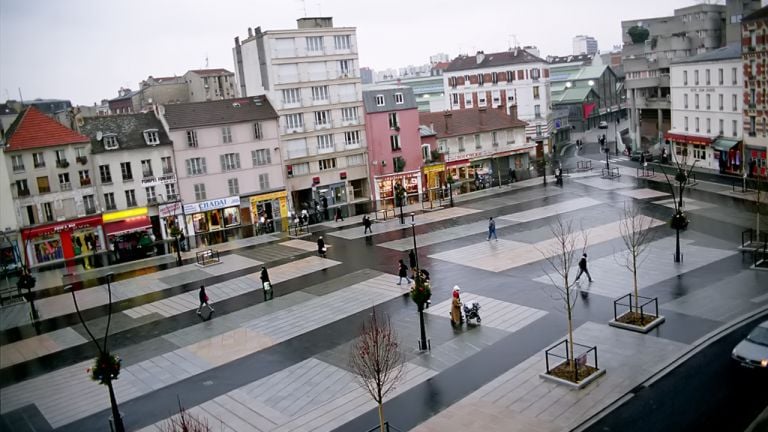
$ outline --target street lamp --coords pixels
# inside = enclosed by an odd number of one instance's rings
[[[419,315],[420,331],[419,350],[424,351],[429,349],[429,343],[426,336],[426,333],[423,313],[425,304],[431,295],[430,289],[427,283],[423,278],[419,269],[418,258],[418,254],[416,242],[415,223],[414,219],[415,214],[411,213],[412,222],[411,223],[413,243],[413,248],[416,259],[415,258],[414,281],[414,289],[417,295],[412,295],[412,297],[416,303]]]

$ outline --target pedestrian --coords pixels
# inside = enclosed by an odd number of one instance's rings
[[[416,276],[417,266],[416,257],[417,259],[414,249],[410,250],[408,255],[409,257],[409,264],[411,268],[413,276],[415,277]]]
[[[320,236],[317,241],[318,253],[320,257],[326,258],[326,254],[327,250],[322,236]]]
[[[200,285],[199,296],[199,300],[200,304],[198,309],[197,310],[197,314],[201,316],[202,309],[204,305],[208,307],[211,313],[215,312],[214,311],[214,308],[210,305],[209,300],[209,298],[206,292],[204,285]]]
[[[403,277],[404,278],[405,278],[409,285],[411,282],[411,278],[410,280],[407,274],[407,272],[408,268],[402,259],[401,258],[398,262],[398,270],[399,280],[397,284],[397,285],[401,285]]]
[[[337,207],[335,211],[335,222],[338,222],[339,220],[343,221],[344,220],[342,214],[341,208],[339,207]]]
[[[364,227],[364,234],[366,234],[370,232],[372,235],[372,222],[368,215],[364,215],[363,221]]]
[[[513,183],[517,181],[516,175],[516,171],[517,170],[511,169],[511,178]]]
[[[452,304],[450,313],[452,325],[461,325],[462,321],[462,317],[461,308],[462,304],[460,298],[460,289],[458,286],[454,286],[452,294]]]
[[[496,225],[494,220],[493,217],[489,217],[488,234],[488,239],[486,240],[490,241],[492,235],[494,239],[497,240],[496,229]]]
[[[563,185],[562,168],[561,166],[558,166],[556,173],[556,184],[561,186]]]
[[[270,283],[270,280],[268,272],[265,266],[263,266],[262,265],[260,278],[261,280],[263,286],[266,283]]]
[[[592,279],[587,267],[587,255],[585,252],[577,265],[580,267],[575,280],[577,283],[582,274],[586,273],[587,276],[590,283],[594,281]]]
[[[419,272],[423,282],[428,283],[429,283],[430,279],[430,275],[428,271],[425,269],[421,269],[420,267]],[[432,300],[428,299],[425,305],[425,308],[429,308],[430,304],[431,306],[431,301]]]
[[[183,232],[181,232],[179,236],[179,244],[181,251],[186,251],[186,238]]]

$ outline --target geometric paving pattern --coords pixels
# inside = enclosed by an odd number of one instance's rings
[[[482,320],[481,325],[485,327],[491,327],[510,332],[515,332],[532,323],[547,314],[546,311],[515,304],[470,293],[462,292],[460,297],[463,304],[473,301],[479,302],[480,306],[479,314]],[[446,300],[432,306],[425,310],[428,314],[444,317],[449,317],[452,305],[452,300]],[[477,321],[471,320],[472,325]]]

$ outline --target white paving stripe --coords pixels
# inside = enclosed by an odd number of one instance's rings
[[[519,330],[536,320],[546,315],[546,311],[541,310],[482,296],[467,292],[461,292],[461,302],[467,303],[473,300],[479,302],[480,306],[479,314],[482,320],[481,325],[496,328],[510,332],[514,332]],[[432,315],[443,317],[449,317],[452,305],[452,298],[429,307],[426,312]],[[475,319],[470,322],[475,323]]]
[[[432,212],[427,212],[417,215],[415,220],[418,225],[455,218],[479,212],[479,210],[461,207],[454,207]],[[410,229],[410,215],[405,214],[405,224],[400,224],[398,212],[398,217],[389,219],[387,221],[374,224],[372,228],[374,235],[388,232],[401,230],[405,228]],[[355,239],[365,237],[364,228],[360,226],[358,227],[352,227],[327,233],[329,237],[337,237],[347,239]]]
[[[425,234],[417,235],[417,243],[418,247],[426,246],[481,233],[487,234],[488,230],[488,220],[480,221],[459,226],[429,232]],[[377,245],[380,246],[401,251],[409,250],[413,248],[413,240],[411,236],[406,238],[392,241]],[[496,223],[497,230],[515,224],[518,222],[498,219]]]
[[[659,191],[651,189],[644,188],[642,189],[622,190],[618,190],[617,193],[637,199],[643,199],[656,198],[664,196],[669,196],[669,193]]]
[[[500,216],[499,219],[510,220],[521,222],[526,222],[553,216],[560,214],[582,209],[600,204],[602,202],[588,197],[583,197],[535,208],[530,210],[513,213],[508,215]]]
[[[686,197],[683,201],[683,206],[684,210],[690,211],[707,208],[714,207],[714,205],[706,202],[694,200]],[[675,204],[673,199],[654,201],[652,203],[664,206],[670,208],[675,208]]]
[[[431,255],[429,257],[495,272],[498,272],[543,260],[545,256],[554,256],[557,252],[555,239],[549,239],[532,245],[502,239],[497,241],[485,241],[469,246]],[[621,221],[617,221],[587,229],[588,244],[593,245],[620,237],[620,231]],[[650,222],[651,227],[665,224],[665,222],[654,219]]]
[[[575,180],[575,182],[603,190],[614,190],[624,188],[629,188],[634,187],[634,184],[628,183],[623,183],[620,178],[618,179],[605,179],[598,177],[592,177],[588,178]]]

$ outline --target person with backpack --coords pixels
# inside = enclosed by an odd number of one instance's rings
[[[199,300],[200,304],[198,309],[197,310],[197,314],[201,316],[202,309],[204,305],[208,307],[211,313],[215,312],[214,311],[214,308],[210,305],[209,301],[209,297],[207,295],[204,285],[200,285],[199,296]]]
[[[398,263],[398,269],[399,281],[396,285],[401,285],[403,277],[404,278],[405,278],[409,285],[412,282],[407,273],[408,269],[408,268],[402,259],[400,259]]]
[[[578,264],[579,268],[579,270],[576,277],[575,282],[578,282],[582,274],[586,273],[587,276],[590,283],[593,282],[593,281],[589,272],[587,268],[587,255],[588,254],[584,253]]]

